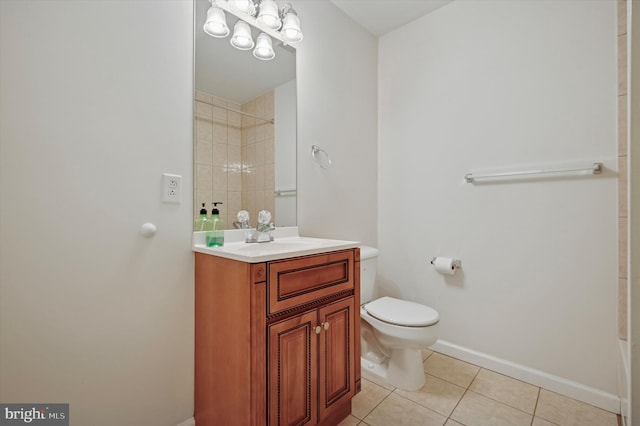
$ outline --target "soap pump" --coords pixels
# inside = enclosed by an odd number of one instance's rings
[[[224,204],[221,202],[213,202],[213,206],[210,222],[210,226],[209,230],[206,235],[206,243],[208,247],[220,247],[224,245],[224,228],[225,230],[224,221],[220,217],[220,213],[216,206],[219,204]]]
[[[205,203],[202,203],[202,209],[200,210],[199,215],[195,222],[194,229],[196,231],[207,231],[211,229],[210,224],[211,226],[211,222],[207,216],[207,211],[205,208]]]

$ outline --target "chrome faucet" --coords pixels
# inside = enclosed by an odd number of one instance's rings
[[[237,214],[238,222],[233,223],[239,228],[244,230],[245,238],[245,243],[260,243],[274,241],[274,237],[270,234],[275,228],[274,224],[271,222],[271,214],[269,211],[265,210],[260,211],[258,215],[258,224],[255,229],[251,229],[249,222],[249,215],[247,211],[243,210]]]

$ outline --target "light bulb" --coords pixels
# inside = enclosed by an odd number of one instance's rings
[[[262,25],[268,28],[276,30],[280,28],[281,24],[282,24],[279,16],[278,7],[274,0],[261,0],[259,7],[258,15],[256,19]]]
[[[253,52],[254,57],[261,60],[270,60],[275,57],[275,53],[272,46],[272,42],[270,37],[266,33],[261,33],[257,38],[256,46]]]
[[[207,19],[204,25],[203,29],[207,34],[218,38],[222,38],[227,36],[230,31],[226,23],[226,18],[223,10],[217,7],[212,6],[208,10],[207,15]]]
[[[303,39],[303,35],[300,28],[300,22],[298,17],[293,9],[289,8],[284,17],[281,32],[283,38],[286,42],[291,43],[295,43],[299,42]]]
[[[240,50],[248,50],[254,48],[254,42],[251,35],[251,30],[248,23],[238,19],[234,27],[234,32],[232,37],[230,41],[232,45],[236,48]]]

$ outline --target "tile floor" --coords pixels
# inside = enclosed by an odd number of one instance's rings
[[[617,415],[538,387],[450,357],[436,352],[424,351],[426,383],[422,389],[414,392],[407,392],[378,381],[363,371],[362,390],[352,401],[352,414],[342,422],[339,426],[484,426],[519,425],[530,426],[618,426]]]

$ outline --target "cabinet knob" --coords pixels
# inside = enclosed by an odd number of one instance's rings
[[[316,334],[320,334],[322,329],[322,327],[318,325],[318,326],[315,327],[314,330]]]
[[[328,330],[330,325],[328,322],[326,322],[321,325],[323,326],[324,330]]]

